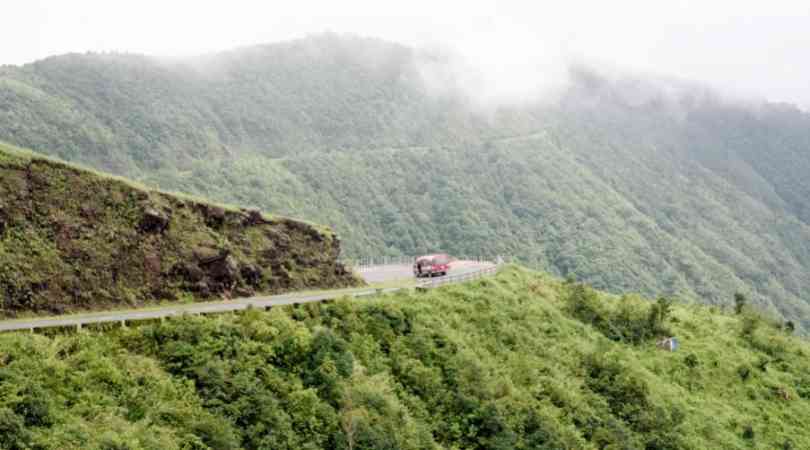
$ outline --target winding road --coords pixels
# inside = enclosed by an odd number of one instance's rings
[[[221,301],[151,307],[134,310],[101,312],[62,316],[0,321],[0,332],[19,331],[33,331],[37,329],[63,327],[80,329],[87,325],[110,323],[126,326],[127,322],[145,320],[164,319],[170,317],[231,312],[254,308],[268,309],[276,306],[295,305],[313,302],[322,302],[344,297],[364,297],[413,288],[413,284],[403,287],[381,288],[381,284],[413,279],[412,269],[410,265],[385,265],[366,267],[356,270],[370,286],[351,289],[340,289],[308,294],[304,293],[294,293],[271,296],[261,296]],[[444,278],[451,282],[456,276],[470,275],[486,271],[496,266],[492,262],[456,261],[451,264],[449,275],[435,279]]]

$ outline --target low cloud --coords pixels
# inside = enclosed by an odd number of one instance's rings
[[[482,106],[545,99],[567,83],[567,70],[571,62],[583,62],[596,67],[621,67],[633,73],[647,73],[699,81],[733,95],[810,105],[810,63],[805,55],[810,47],[810,3],[794,0],[753,1],[739,0],[656,2],[630,0],[623,2],[597,2],[577,0],[556,3],[509,0],[450,2],[419,0],[393,4],[362,0],[328,3],[306,0],[283,4],[237,0],[226,3],[209,0],[198,0],[193,3],[146,0],[121,5],[102,0],[67,2],[52,0],[30,0],[7,7],[10,18],[14,17],[0,33],[0,63],[18,64],[58,53],[111,50],[159,55],[187,56],[247,45],[284,41],[328,30],[373,36],[452,57],[452,65],[436,67],[429,62],[422,68],[429,83],[450,78]]]
[[[437,95],[446,95],[461,96],[470,102],[475,107],[486,109],[508,106],[537,103],[554,99],[563,92],[570,82],[567,66],[563,60],[540,60],[500,58],[486,59],[442,49],[433,48],[421,52],[417,60],[417,70],[429,91]]]

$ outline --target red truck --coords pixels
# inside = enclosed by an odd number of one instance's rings
[[[417,278],[422,277],[442,276],[447,274],[451,260],[449,256],[445,254],[434,254],[422,256],[416,259],[413,268],[414,274]]]

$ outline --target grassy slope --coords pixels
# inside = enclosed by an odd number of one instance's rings
[[[258,292],[277,293],[305,288],[341,287],[353,284],[355,280],[337,262],[340,242],[328,230],[285,218],[271,218],[141,188],[120,179],[101,175],[0,144],[0,292],[3,296],[2,314],[7,316],[22,313],[61,312],[138,305],[161,300],[198,299],[223,295],[247,295]],[[147,226],[147,216],[155,213],[165,219],[165,225]],[[220,261],[208,261],[225,253],[229,256]]]
[[[172,449],[177,448],[583,448],[667,449],[712,448],[737,449],[809,448],[810,435],[802,420],[810,414],[810,368],[807,343],[748,313],[736,317],[702,306],[677,305],[664,325],[683,342],[681,350],[671,353],[658,350],[649,339],[636,344],[607,339],[604,329],[577,319],[566,299],[574,288],[548,276],[511,266],[494,278],[419,294],[401,293],[374,299],[205,318],[189,318],[136,328],[51,337],[21,334],[0,336],[0,427],[6,448],[86,448]],[[621,310],[643,322],[652,303],[638,299],[599,295],[597,306],[606,315],[619,318]],[[614,327],[632,327],[614,320]]]

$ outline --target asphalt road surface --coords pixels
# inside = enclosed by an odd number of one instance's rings
[[[379,283],[391,281],[397,281],[414,277],[412,265],[382,265],[380,266],[367,266],[357,271],[364,279],[368,283]],[[474,272],[491,267],[495,264],[489,262],[467,261],[452,261],[447,276],[461,275]]]

